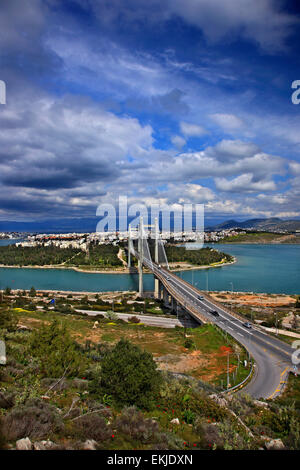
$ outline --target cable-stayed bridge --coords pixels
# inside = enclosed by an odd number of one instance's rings
[[[262,331],[255,325],[246,324],[244,319],[221,305],[209,296],[208,292],[202,292],[170,271],[163,242],[160,236],[157,220],[153,226],[144,226],[142,216],[138,228],[135,232],[129,225],[128,250],[128,267],[131,267],[131,260],[132,256],[138,259],[139,285],[139,295],[143,297],[143,267],[148,268],[153,274],[155,278],[155,297],[164,300],[173,310],[178,312],[178,308],[183,310],[200,324],[209,323],[214,323],[244,346],[248,352],[255,360],[255,366],[253,378],[244,389],[254,397],[273,398],[281,392],[289,372],[294,369],[292,362],[293,349],[287,344]],[[154,261],[149,248],[148,235],[145,229],[150,227],[152,230],[151,237],[154,241]]]

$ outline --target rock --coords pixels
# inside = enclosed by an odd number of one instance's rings
[[[96,450],[97,448],[97,442],[94,440],[86,440],[83,445],[82,448],[84,450]]]
[[[52,450],[57,448],[57,444],[49,440],[43,440],[41,441],[36,441],[33,445],[33,449],[36,450]]]
[[[268,408],[269,405],[267,405],[269,404],[258,400],[254,400],[253,402],[256,406],[266,408]]]
[[[31,440],[27,437],[16,441],[16,450],[32,450],[32,444]]]
[[[272,439],[264,444],[267,450],[284,450],[285,448],[285,447],[281,439]]]
[[[179,425],[180,423],[178,418],[175,418],[171,420],[171,424],[175,424]]]
[[[223,397],[221,397],[216,394],[211,394],[213,395],[209,395],[209,399],[210,398],[216,402],[219,406],[226,407],[227,405],[227,400]]]

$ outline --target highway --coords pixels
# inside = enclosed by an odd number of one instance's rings
[[[117,317],[126,321],[133,316],[138,318],[141,323],[151,326],[166,328],[175,328],[175,326],[179,326],[183,327],[192,328],[199,325],[195,320],[191,319],[183,318],[174,318],[165,317],[153,314],[154,315],[138,314],[133,313],[127,314],[117,312]],[[76,309],[76,312],[83,313],[89,316],[96,316],[100,314],[105,314],[105,311],[95,311],[79,309]]]
[[[244,326],[244,321],[230,313],[229,311],[214,301],[205,293],[200,291],[180,278],[175,274],[163,268],[156,264],[144,259],[144,263],[156,276],[160,280],[172,296],[175,292],[177,301],[186,308],[193,317],[200,322],[204,318],[208,321],[214,323],[229,334],[245,347],[254,359],[256,364],[254,373],[252,379],[242,390],[248,393],[255,398],[273,398],[280,394],[283,388],[289,372],[293,367],[291,360],[293,349],[287,344],[270,335],[261,331],[254,325],[250,328]],[[218,316],[211,315],[210,311],[218,311]],[[203,299],[199,299],[201,295]]]

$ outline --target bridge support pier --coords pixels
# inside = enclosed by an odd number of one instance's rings
[[[160,280],[156,278],[155,279],[155,284],[154,297],[159,300],[161,300],[161,295],[162,285]]]
[[[163,288],[163,300],[166,307],[170,307],[169,296],[168,292],[165,288],[164,286]]]

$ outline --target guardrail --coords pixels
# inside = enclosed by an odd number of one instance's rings
[[[254,364],[253,359],[251,363],[251,368],[249,373],[245,379],[243,381],[236,385],[221,392],[219,393],[223,394],[228,393],[232,391],[236,391],[238,389],[242,388],[250,379],[254,370]]]
[[[173,297],[179,303],[195,318],[199,320],[204,324],[208,323],[207,318],[200,313],[192,306],[187,303],[166,281],[164,277],[159,275],[160,274],[156,274],[156,277],[161,281],[164,286]]]

